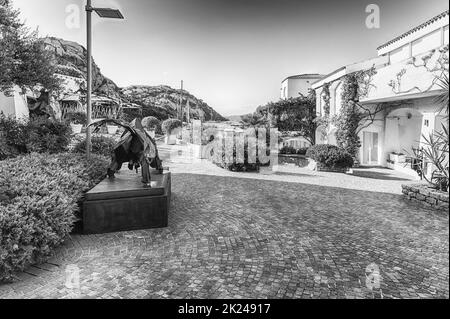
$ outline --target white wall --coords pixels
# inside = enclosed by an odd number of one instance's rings
[[[5,96],[1,91],[0,94],[0,112],[3,112],[4,115],[9,116],[15,116],[14,99],[14,97],[9,97]]]
[[[281,90],[281,99],[297,98],[301,94],[305,96],[308,95],[313,83],[319,79],[319,77],[312,77],[310,78],[305,78],[297,79],[295,78],[287,79],[282,83]]]
[[[406,45],[393,51],[389,53],[390,59],[390,63],[397,63],[399,62],[407,59],[410,58],[410,50],[409,45]]]
[[[444,26],[444,45],[448,45],[449,43],[449,27],[448,24],[445,28]]]
[[[381,56],[398,49],[423,37],[425,37],[436,30],[440,30],[445,32],[445,28],[447,28],[447,40],[448,38],[448,32],[449,18],[448,14],[430,23],[426,26],[419,29],[404,36],[400,39],[378,49],[378,55]],[[445,44],[441,43],[434,48],[444,45]]]
[[[26,96],[22,94],[16,93],[14,97],[15,105],[15,115],[17,119],[28,119],[29,117],[29,110]]]
[[[414,56],[427,52],[431,49],[440,47],[441,45],[442,38],[442,34],[441,30],[437,30],[419,39],[412,42],[412,56]]]
[[[21,90],[19,88],[15,88],[13,96],[10,97],[3,94],[5,93],[0,92],[0,112],[3,112],[7,116],[15,117],[17,119],[29,119],[29,111],[25,95],[21,94]]]
[[[282,83],[281,92],[281,99],[288,99],[288,80],[286,80]]]

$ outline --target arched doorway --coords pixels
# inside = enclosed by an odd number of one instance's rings
[[[404,155],[411,154],[413,148],[419,148],[422,133],[423,119],[423,114],[415,109],[407,108],[401,108],[392,111],[386,116],[385,139],[385,151],[387,154],[391,153],[406,154]]]
[[[323,144],[327,144],[327,129],[323,125],[318,127],[317,127],[316,131],[315,138],[316,145]]]

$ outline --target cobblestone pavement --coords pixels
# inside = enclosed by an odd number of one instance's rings
[[[375,182],[372,191],[282,181],[272,175],[251,175],[255,178],[213,175],[214,169],[206,170],[210,174],[198,174],[194,164],[188,173],[182,172],[184,164],[169,164],[173,170],[173,196],[168,228],[87,236],[73,235],[49,263],[28,269],[16,283],[0,285],[0,298],[436,298],[449,297],[449,225],[448,214],[431,211],[404,200],[400,195],[375,191]],[[71,264],[79,268],[80,287],[66,288],[66,271]],[[380,288],[367,289],[366,278],[379,278]],[[370,264],[377,264],[379,275],[367,268]]]

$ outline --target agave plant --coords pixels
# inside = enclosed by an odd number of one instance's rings
[[[432,165],[432,169],[431,176],[427,174],[425,165],[417,165],[416,169],[418,174],[437,189],[444,191],[448,191],[449,181],[449,133],[448,129],[445,125],[441,125],[443,130],[431,133],[427,136],[423,135],[424,142],[422,147],[419,149],[413,149],[414,157],[418,163],[422,163],[426,162]]]
[[[437,101],[441,107],[440,112],[445,112],[446,116],[447,121],[448,120],[449,112],[449,75],[444,73],[443,77],[438,79],[437,85],[444,91],[438,96]]]

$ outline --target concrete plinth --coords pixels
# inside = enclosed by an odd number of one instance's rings
[[[131,172],[124,171],[116,174],[116,178],[112,179],[107,178],[86,194],[85,201],[83,205],[83,232],[87,234],[93,234],[142,229],[155,228],[162,228],[168,226],[168,213],[170,208],[171,188],[171,176],[170,172],[165,171],[161,174],[152,171],[151,176],[152,182],[151,187],[145,187],[141,181],[141,175]]]

